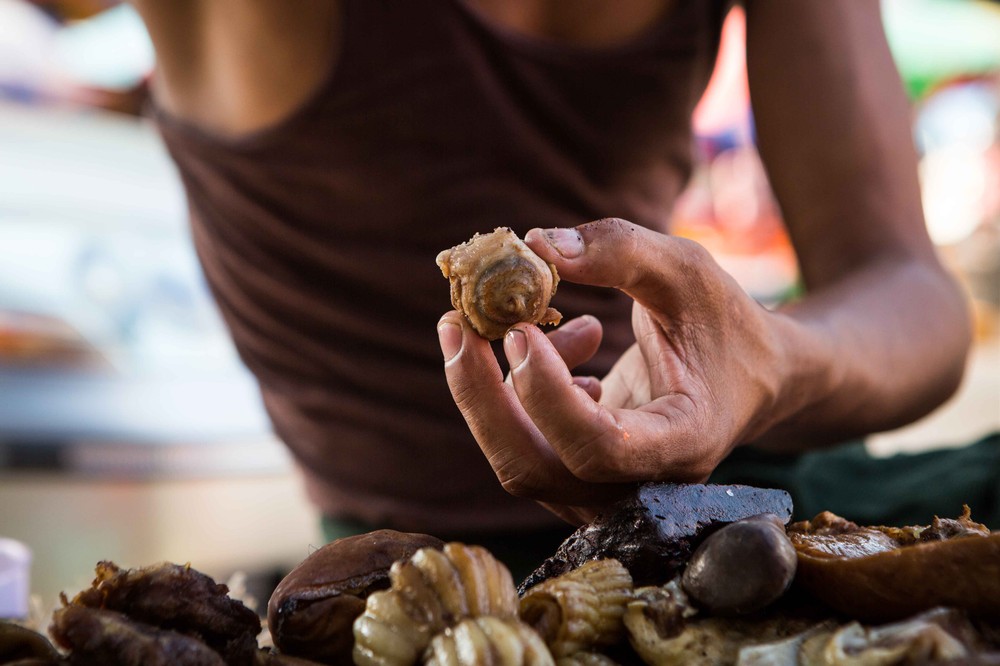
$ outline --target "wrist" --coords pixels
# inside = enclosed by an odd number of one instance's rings
[[[776,311],[767,313],[773,336],[772,384],[774,388],[772,399],[749,429],[741,443],[765,444],[776,449],[801,448],[801,442],[785,442],[781,434],[799,431],[797,424],[829,400],[843,380],[841,376],[843,364],[834,362],[838,355],[833,337],[821,326],[800,321],[788,312]]]

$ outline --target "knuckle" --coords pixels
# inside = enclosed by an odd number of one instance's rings
[[[474,411],[482,393],[473,382],[461,379],[456,379],[451,382],[451,390],[454,401],[463,414]]]
[[[496,474],[503,489],[508,493],[516,497],[531,498],[537,493],[538,489],[536,485],[532,482],[529,473],[512,463],[495,469]]]
[[[599,434],[591,439],[577,444],[575,453],[567,458],[564,463],[572,474],[577,478],[586,482],[596,483],[619,480],[622,476],[621,461],[614,454],[613,448],[608,445],[607,435]]]

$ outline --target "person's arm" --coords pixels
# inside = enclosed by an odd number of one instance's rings
[[[961,293],[939,264],[923,225],[907,107],[882,34],[877,3],[852,1],[787,3],[781,0],[749,0],[747,10],[751,83],[764,158],[802,262],[808,293],[798,304],[774,313],[759,306],[695,243],[658,234],[618,220],[601,221],[570,229],[529,232],[525,240],[568,281],[621,289],[636,300],[633,321],[637,341],[602,382],[572,377],[569,369],[584,359],[579,352],[601,336],[595,320],[578,321],[571,352],[562,341],[551,342],[534,326],[516,325],[504,340],[513,382],[505,384],[489,347],[453,312],[444,316],[439,327],[447,378],[455,400],[502,483],[512,493],[557,505],[552,509],[573,521],[586,518],[619,489],[614,483],[647,480],[703,481],[734,446],[757,442],[776,447],[803,449],[908,422],[944,400],[958,386],[969,341],[969,321]]]
[[[280,122],[306,100],[334,66],[339,53],[340,7],[338,0],[297,0],[293,2],[275,2],[271,0],[131,0],[146,24],[156,52],[157,70],[152,84],[156,101],[169,113],[209,131],[225,135],[242,135]]]
[[[750,0],[747,4],[748,68],[760,150],[795,245],[809,296],[782,312],[817,335],[816,357],[801,359],[802,367],[814,366],[824,378],[789,383],[789,401],[802,403],[764,438],[772,446],[807,445],[897,427],[924,415],[952,394],[961,378],[970,337],[969,318],[962,295],[937,260],[924,226],[908,104],[884,37],[878,2],[787,3],[780,0]]]

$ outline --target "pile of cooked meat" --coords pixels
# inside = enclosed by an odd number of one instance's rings
[[[578,530],[517,587],[506,567],[482,547],[387,530],[341,539],[315,551],[281,581],[268,602],[267,623],[273,647],[258,648],[261,621],[255,612],[229,596],[228,589],[188,566],[164,564],[129,571],[102,561],[93,584],[54,612],[48,638],[12,623],[0,623],[0,665],[231,665],[264,666],[322,664],[472,666],[655,664],[770,666],[775,665],[1000,664],[1000,535],[973,521],[967,507],[957,520],[935,518],[929,526],[863,527],[827,512],[790,526],[791,500],[785,492],[737,486],[646,484],[604,516]]]

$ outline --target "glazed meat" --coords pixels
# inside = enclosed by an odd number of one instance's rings
[[[78,605],[70,605],[55,611],[50,632],[60,645],[71,650],[71,663],[75,666],[172,666],[180,664],[187,666],[222,666],[226,663],[218,653],[196,639],[178,632],[156,628],[130,619],[121,613]]]
[[[518,588],[521,593],[544,580],[567,572],[590,560],[615,558],[627,568],[637,586],[662,584],[683,567],[705,531],[760,514],[774,514],[782,524],[787,523],[792,513],[792,498],[784,491],[738,486],[691,484],[648,483],[639,486],[634,493],[614,506],[607,514],[582,527],[561,544],[556,553],[531,574]]]
[[[936,519],[930,526],[896,527],[862,527],[828,512],[789,527],[788,533],[798,555],[796,584],[827,604],[851,617],[871,621],[898,620],[940,605],[964,609],[975,615],[1000,618],[1000,533],[993,534],[984,526],[973,522],[967,506],[964,514],[956,520]]]
[[[439,253],[436,260],[444,276],[449,279],[452,305],[463,313],[480,336],[490,340],[500,339],[511,325],[521,322],[540,324],[558,324],[562,315],[548,305],[558,285],[558,276],[554,266],[546,263],[508,228],[499,228],[491,233],[474,235],[471,240]]]
[[[74,598],[70,605],[117,611],[134,620],[161,628],[199,637],[210,647],[222,655],[228,664],[249,664],[257,648],[256,637],[262,626],[256,613],[228,595],[228,588],[190,567],[167,563],[131,570],[124,570],[106,560],[97,565],[96,576],[91,588],[83,591]]]

